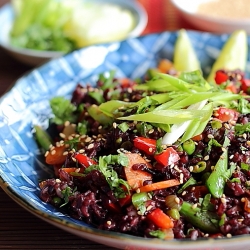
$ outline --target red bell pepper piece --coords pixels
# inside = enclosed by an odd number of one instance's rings
[[[162,154],[157,154],[154,156],[155,160],[164,166],[166,166],[176,163],[180,158],[177,152],[174,148],[170,147],[168,147],[168,148],[161,153]]]
[[[235,110],[223,107],[220,107],[219,109],[215,111],[214,115],[215,117],[223,122],[233,121],[237,121],[237,120],[239,116],[239,112],[235,111]]]
[[[171,218],[160,209],[158,208],[157,208],[152,211],[152,212],[147,215],[147,218],[154,223],[154,224],[163,229],[167,229],[175,227],[174,226],[174,224]]]
[[[244,93],[249,94],[250,94],[250,79],[242,79],[241,82],[241,89],[242,89]]]
[[[77,161],[86,167],[88,167],[92,165],[96,165],[97,164],[95,160],[94,162],[94,160],[90,158],[85,155],[79,154],[75,154],[74,157]]]
[[[218,70],[215,75],[215,80],[216,84],[220,85],[221,84],[227,81],[228,80],[228,76],[224,71],[220,70]]]
[[[156,150],[156,141],[157,140],[148,138],[142,137],[136,137],[133,141],[135,147],[149,155],[154,155],[154,154]]]

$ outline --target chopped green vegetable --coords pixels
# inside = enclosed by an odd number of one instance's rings
[[[54,117],[50,120],[53,122],[58,125],[62,125],[63,124],[67,121],[71,122],[75,122],[76,120],[76,116],[73,112],[76,110],[76,106],[75,106],[68,100],[63,97],[62,97],[58,96],[60,97],[55,97],[50,100],[50,104]]]
[[[53,143],[52,139],[47,132],[43,130],[40,126],[36,125],[34,126],[35,130],[35,136],[38,143],[45,151],[49,150],[50,147]]]
[[[180,214],[193,225],[208,233],[218,233],[219,231],[219,218],[216,213],[207,210],[203,210],[197,206],[193,206],[195,205],[184,201],[181,207]]]

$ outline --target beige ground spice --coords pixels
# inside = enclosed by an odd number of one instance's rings
[[[197,13],[204,15],[223,18],[234,19],[245,19],[250,18],[250,0],[210,0],[212,1],[207,1],[203,2],[198,6]]]

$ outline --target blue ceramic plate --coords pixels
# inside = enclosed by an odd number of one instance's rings
[[[38,124],[45,128],[48,126],[48,118],[52,115],[49,106],[49,99],[58,95],[70,96],[77,83],[94,83],[99,73],[115,69],[118,76],[136,78],[142,76],[148,68],[155,67],[160,58],[172,59],[173,51],[177,33],[166,33],[154,34],[130,39],[126,41],[88,47],[54,60],[34,70],[18,80],[11,90],[0,99],[0,184],[7,194],[20,205],[40,218],[54,225],[79,236],[111,246],[124,249],[174,249],[233,249],[248,249],[250,242],[250,236],[244,236],[228,239],[188,241],[190,240],[181,241],[173,240],[166,242],[156,239],[147,239],[98,230],[91,227],[80,221],[74,220],[48,204],[42,202],[39,198],[39,190],[38,183],[41,178],[52,176],[51,168],[45,165],[41,154],[32,135],[32,125]],[[221,47],[229,35],[213,35],[208,33],[188,32],[202,65],[205,75],[209,70],[211,65],[218,54]]]

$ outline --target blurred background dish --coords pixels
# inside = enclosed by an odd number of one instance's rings
[[[250,8],[249,1],[247,0],[227,1],[229,0],[194,0],[190,1],[182,0],[171,0],[172,4],[178,11],[181,16],[192,25],[197,28],[205,31],[209,31],[219,33],[230,33],[236,30],[241,29],[245,29],[250,35]]]
[[[31,6],[25,7],[27,2],[34,4],[34,2],[19,0],[13,0],[11,4],[7,4],[0,9],[0,22],[2,27],[0,30],[0,46],[16,59],[26,64],[33,66],[39,65],[53,58],[59,57],[76,49],[90,45],[95,44],[121,40],[141,35],[147,25],[148,17],[146,12],[142,5],[136,1],[118,0],[109,0],[103,1],[99,0],[89,1],[90,0],[80,1],[76,0],[72,1],[61,1],[60,3],[65,2],[64,6],[58,6],[59,2],[50,0],[40,1],[40,5]],[[53,20],[51,13],[57,14],[57,18]],[[49,46],[55,41],[56,46]],[[68,18],[65,18],[65,14],[68,14]],[[33,12],[28,11],[31,7]],[[100,4],[103,4],[102,8],[100,8]],[[36,10],[33,9],[37,6]]]

